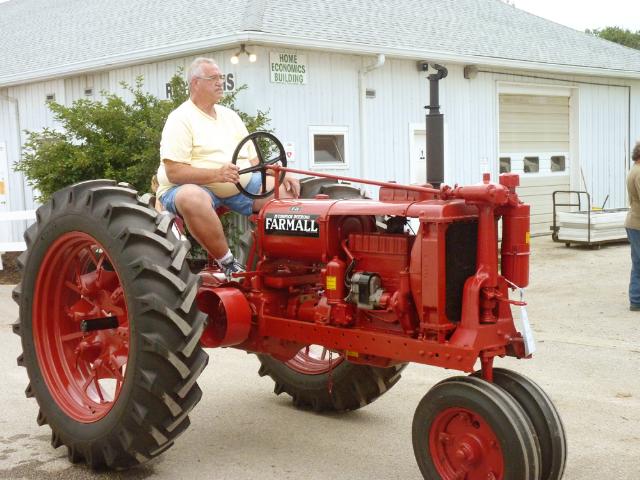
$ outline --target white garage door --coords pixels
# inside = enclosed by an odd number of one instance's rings
[[[569,169],[570,131],[570,109],[568,96],[529,95],[517,94],[499,94],[499,105],[500,173],[511,172],[520,174],[520,187],[518,191],[523,200],[531,206],[531,234],[549,233],[549,227],[552,222],[552,191],[557,190],[568,190],[570,185]]]

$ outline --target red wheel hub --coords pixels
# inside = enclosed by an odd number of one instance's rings
[[[338,353],[332,352],[326,348],[319,345],[308,345],[302,349],[291,359],[285,363],[290,368],[300,373],[310,375],[318,375],[327,373],[338,366],[344,360],[344,356]]]
[[[432,460],[437,471],[443,480],[497,480],[503,478],[504,470],[504,461],[502,451],[497,437],[493,430],[480,415],[463,408],[447,408],[436,416],[429,433],[429,446]]]
[[[125,297],[120,279],[104,247],[91,236],[82,232],[68,232],[61,236],[49,247],[41,264],[35,284],[32,317],[33,335],[38,362],[45,382],[56,404],[70,417],[79,422],[90,423],[101,419],[108,413],[117,400],[123,385],[129,353],[129,327]]]

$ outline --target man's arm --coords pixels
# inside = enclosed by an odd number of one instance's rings
[[[239,168],[235,165],[230,163],[224,165],[217,169],[201,168],[194,167],[188,164],[167,159],[163,159],[164,164],[167,177],[170,182],[177,185],[188,184],[206,185],[212,183],[238,183],[240,178],[238,172]]]

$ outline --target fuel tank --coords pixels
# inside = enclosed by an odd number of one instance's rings
[[[326,263],[336,255],[343,258],[345,254],[341,246],[342,240],[348,238],[349,234],[375,231],[375,215],[369,213],[374,202],[367,200],[342,200],[314,198],[315,199],[275,200],[266,205],[261,211],[257,220],[259,234],[257,235],[259,254],[267,258],[283,258]],[[335,208],[338,204],[348,206],[348,209]]]

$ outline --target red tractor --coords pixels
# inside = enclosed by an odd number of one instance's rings
[[[196,381],[208,362],[203,348],[232,347],[256,353],[261,362],[260,375],[269,375],[275,381],[275,393],[288,393],[296,406],[321,411],[348,411],[366,406],[394,386],[409,361],[472,373],[438,382],[425,396],[415,412],[412,433],[415,456],[424,479],[490,479],[557,480],[563,475],[566,455],[565,431],[553,403],[537,384],[516,372],[493,367],[496,356],[529,357],[528,338],[515,328],[509,290],[528,285],[529,209],[517,197],[518,176],[504,173],[499,183],[437,188],[368,181],[360,182],[380,187],[378,200],[359,198],[339,199],[349,187],[336,182],[355,179],[325,175],[305,183],[313,198],[280,200],[276,195],[254,218],[253,240],[247,260],[248,272],[228,282],[212,263],[195,275],[186,263],[190,245],[174,226],[174,216],[156,212],[127,185],[99,179],[62,189],[37,211],[37,222],[24,233],[28,249],[20,258],[24,277],[13,293],[21,315],[13,330],[21,336],[23,351],[18,360],[28,371],[27,397],[35,397],[40,407],[38,423],[51,425],[53,447],[66,446],[71,462],[85,462],[93,468],[128,469],[160,454],[189,426],[188,414],[202,396]],[[270,134],[252,134],[242,142],[253,141],[260,155],[263,188],[259,195],[266,195],[264,173],[272,168],[277,184],[284,172],[310,173],[287,168],[283,146]],[[502,240],[498,255],[498,225],[501,218]],[[263,148],[266,140],[274,143],[276,151]]]

